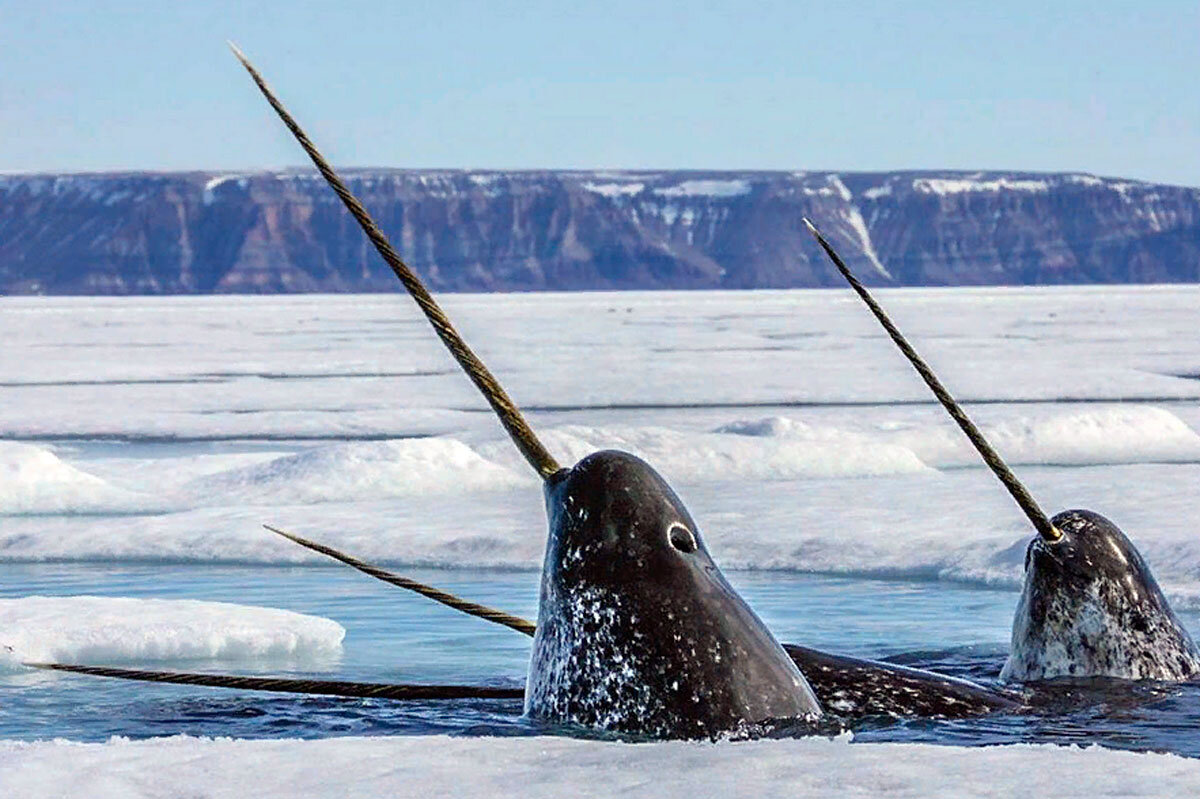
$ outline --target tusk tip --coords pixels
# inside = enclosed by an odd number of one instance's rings
[[[295,536],[283,530],[268,524],[263,523],[262,527],[269,531],[286,538],[293,540],[295,540]]]

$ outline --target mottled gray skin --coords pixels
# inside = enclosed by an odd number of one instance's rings
[[[1024,706],[1021,695],[983,686],[970,681],[896,664],[832,654],[793,644],[783,644],[784,648],[807,678],[824,710],[845,719],[879,716],[899,718],[958,719],[1004,711],[1018,711]]]
[[[1027,549],[1025,583],[1014,621],[1010,655],[1001,673],[1001,679],[1026,682],[1063,677],[1109,677],[1142,680],[1181,681],[1200,674],[1200,652],[1174,614],[1137,549],[1113,523],[1098,514],[1083,509],[1060,513],[1051,520],[1064,536],[1055,544],[1036,538]]]
[[[525,711],[531,718],[661,738],[712,738],[728,733],[752,732],[759,723],[820,716],[821,708],[803,675],[764,624],[730,586],[710,556],[689,513],[664,480],[646,463],[627,453],[604,450],[549,478],[545,490],[550,530],[542,576],[538,622],[525,692]]]

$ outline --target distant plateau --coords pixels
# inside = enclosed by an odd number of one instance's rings
[[[504,171],[352,169],[343,174],[401,252],[436,291],[480,291],[787,288],[843,285],[800,224],[802,216],[811,216],[868,284],[921,286],[1199,282],[1200,278],[1200,189],[1072,173],[963,172]],[[230,172],[0,175],[0,294],[168,294],[398,291],[400,286],[338,201],[314,172]]]

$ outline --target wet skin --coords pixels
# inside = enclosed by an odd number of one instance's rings
[[[818,717],[822,709],[802,673],[768,629],[730,585],[711,558],[688,511],[664,480],[646,463],[627,453],[603,450],[548,479],[545,492],[550,531],[542,577],[538,622],[526,688],[525,710],[533,718],[658,737],[701,738],[741,731],[776,720]]]
[[[1172,681],[1186,680],[1200,674],[1200,652],[1171,609],[1139,551],[1116,525],[1099,514],[1085,510],[1069,510],[1055,516],[1052,521],[1063,537],[1054,543],[1036,537],[1027,550],[1025,583],[1014,621],[1011,652],[1000,676],[1005,680],[1032,681],[1065,677],[1096,677]]]

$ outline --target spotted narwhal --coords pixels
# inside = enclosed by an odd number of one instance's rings
[[[1026,550],[1024,583],[1013,625],[1010,653],[1000,673],[1003,680],[1026,682],[1063,677],[1108,677],[1141,680],[1182,681],[1200,675],[1200,652],[1177,618],[1135,545],[1113,522],[1090,510],[1069,510],[1048,518],[1035,500],[866,289],[807,218],[805,224],[848,283],[868,307],[1027,516],[1037,533]]]

